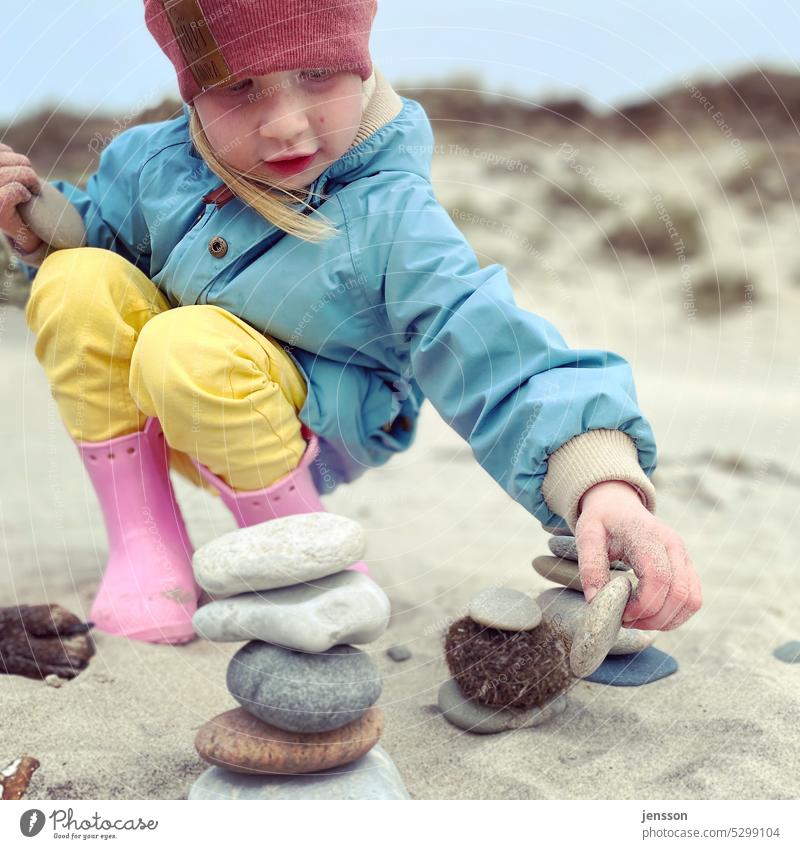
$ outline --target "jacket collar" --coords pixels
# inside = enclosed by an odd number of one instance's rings
[[[307,189],[308,196],[318,194],[322,184],[332,177],[337,165],[344,160],[382,127],[396,118],[403,108],[403,101],[380,70],[373,65],[373,73],[364,83],[362,116],[361,123],[352,144],[341,158],[330,165]],[[202,197],[205,204],[214,203],[218,208],[223,206],[235,196],[226,183],[222,183]],[[188,121],[189,115],[188,106],[184,103],[184,113]]]

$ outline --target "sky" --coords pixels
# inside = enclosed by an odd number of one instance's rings
[[[444,79],[459,72],[477,75],[484,90],[512,94],[533,103],[555,96],[580,96],[599,110],[615,108],[665,90],[683,74],[698,82],[731,74],[754,64],[775,69],[798,71],[800,56],[800,8],[795,0],[638,0],[546,0],[380,0],[369,47],[373,61],[394,85]],[[0,121],[10,124],[45,106],[121,116],[138,112],[178,93],[173,67],[152,39],[144,23],[142,0],[40,0],[15,4],[0,19],[5,64],[0,73]]]

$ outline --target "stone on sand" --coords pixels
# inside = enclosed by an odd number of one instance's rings
[[[639,686],[653,682],[676,672],[678,668],[677,661],[670,655],[652,646],[632,655],[607,657],[596,670],[582,679],[586,681],[614,686]]]
[[[565,710],[567,702],[566,693],[562,693],[545,705],[525,710],[516,710],[483,706],[467,698],[462,692],[454,679],[448,679],[441,686],[438,693],[438,706],[447,720],[463,730],[479,734],[489,734],[541,725]]]
[[[785,643],[774,650],[773,655],[778,659],[786,663],[800,663],[800,641],[795,640]]]
[[[275,776],[271,775],[248,775],[234,772],[215,766],[208,769],[195,781],[188,795],[189,800],[406,800],[411,799],[397,768],[388,754],[378,743],[367,753],[351,763],[310,775]]]

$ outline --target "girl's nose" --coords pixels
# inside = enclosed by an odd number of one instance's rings
[[[259,129],[259,135],[265,139],[274,139],[283,144],[288,144],[306,132],[309,126],[309,122],[306,113],[305,104],[301,97],[288,96],[274,97],[264,108]]]

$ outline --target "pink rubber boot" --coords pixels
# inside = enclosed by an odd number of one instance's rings
[[[273,484],[260,490],[244,491],[232,489],[228,484],[195,459],[191,460],[205,480],[218,490],[223,501],[236,520],[240,529],[277,518],[303,513],[327,512],[315,487],[309,466],[317,455],[319,447],[316,435],[304,427],[303,432],[308,444],[300,463],[290,474]],[[357,561],[347,568],[369,574],[367,564],[363,561]]]
[[[196,637],[191,622],[201,590],[195,582],[192,566],[193,549],[170,481],[167,448],[158,418],[149,417],[143,431],[121,436],[102,442],[75,442],[100,502],[108,537],[109,555],[103,578],[90,612],[90,619],[100,631],[153,643],[184,643]]]

